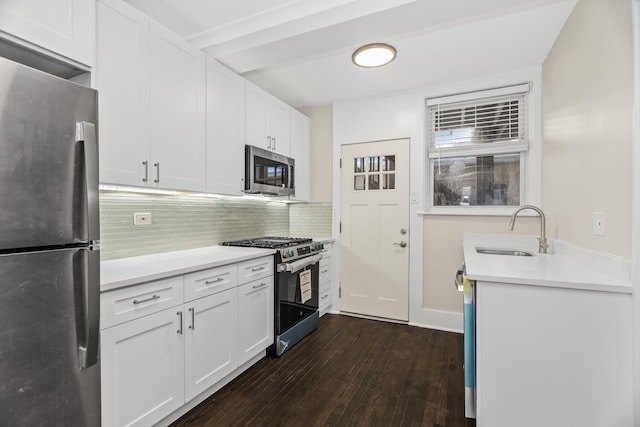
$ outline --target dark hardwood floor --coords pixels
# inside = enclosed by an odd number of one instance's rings
[[[463,361],[463,336],[458,334],[338,315],[326,315],[321,318],[319,328],[280,358],[267,357],[258,363],[176,422],[172,427],[203,426],[437,426],[448,427],[467,426],[464,415]]]

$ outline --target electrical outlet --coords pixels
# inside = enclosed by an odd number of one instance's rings
[[[605,217],[604,212],[594,212],[593,217],[593,231],[594,235],[604,236],[605,234]]]
[[[152,214],[150,213],[134,213],[134,225],[148,225],[152,224]]]

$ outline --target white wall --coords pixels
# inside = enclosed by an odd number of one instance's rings
[[[311,189],[310,202],[332,202],[332,182],[331,180],[333,168],[332,158],[333,140],[333,105],[325,105],[323,106],[299,108],[301,112],[310,118],[310,148],[311,168],[310,175]]]
[[[528,69],[404,93],[381,97],[354,100],[336,103],[333,110],[334,140],[334,165],[338,162],[341,145],[354,143],[405,138],[410,138],[410,193],[417,195],[418,203],[410,205],[410,261],[409,323],[449,330],[462,330],[462,298],[452,285],[453,276],[462,261],[461,236],[463,231],[505,231],[509,220],[504,217],[454,217],[423,215],[425,187],[425,153],[424,142],[425,128],[424,103],[426,98],[503,86],[531,81],[539,85],[540,69]],[[334,235],[339,237],[340,203],[339,171],[334,171]],[[537,221],[532,218],[527,218],[517,225],[517,233],[538,234]]]

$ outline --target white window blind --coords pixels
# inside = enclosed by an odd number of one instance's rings
[[[433,158],[448,154],[467,152],[491,152],[496,153],[525,151],[528,147],[528,84],[515,87],[476,93],[429,100],[427,102],[429,130],[429,142],[428,147],[429,157]]]

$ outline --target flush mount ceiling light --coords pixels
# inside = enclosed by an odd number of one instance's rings
[[[388,64],[396,58],[397,52],[393,46],[383,43],[374,43],[366,45],[359,48],[353,53],[352,58],[353,63],[359,66],[367,68],[377,67]]]

